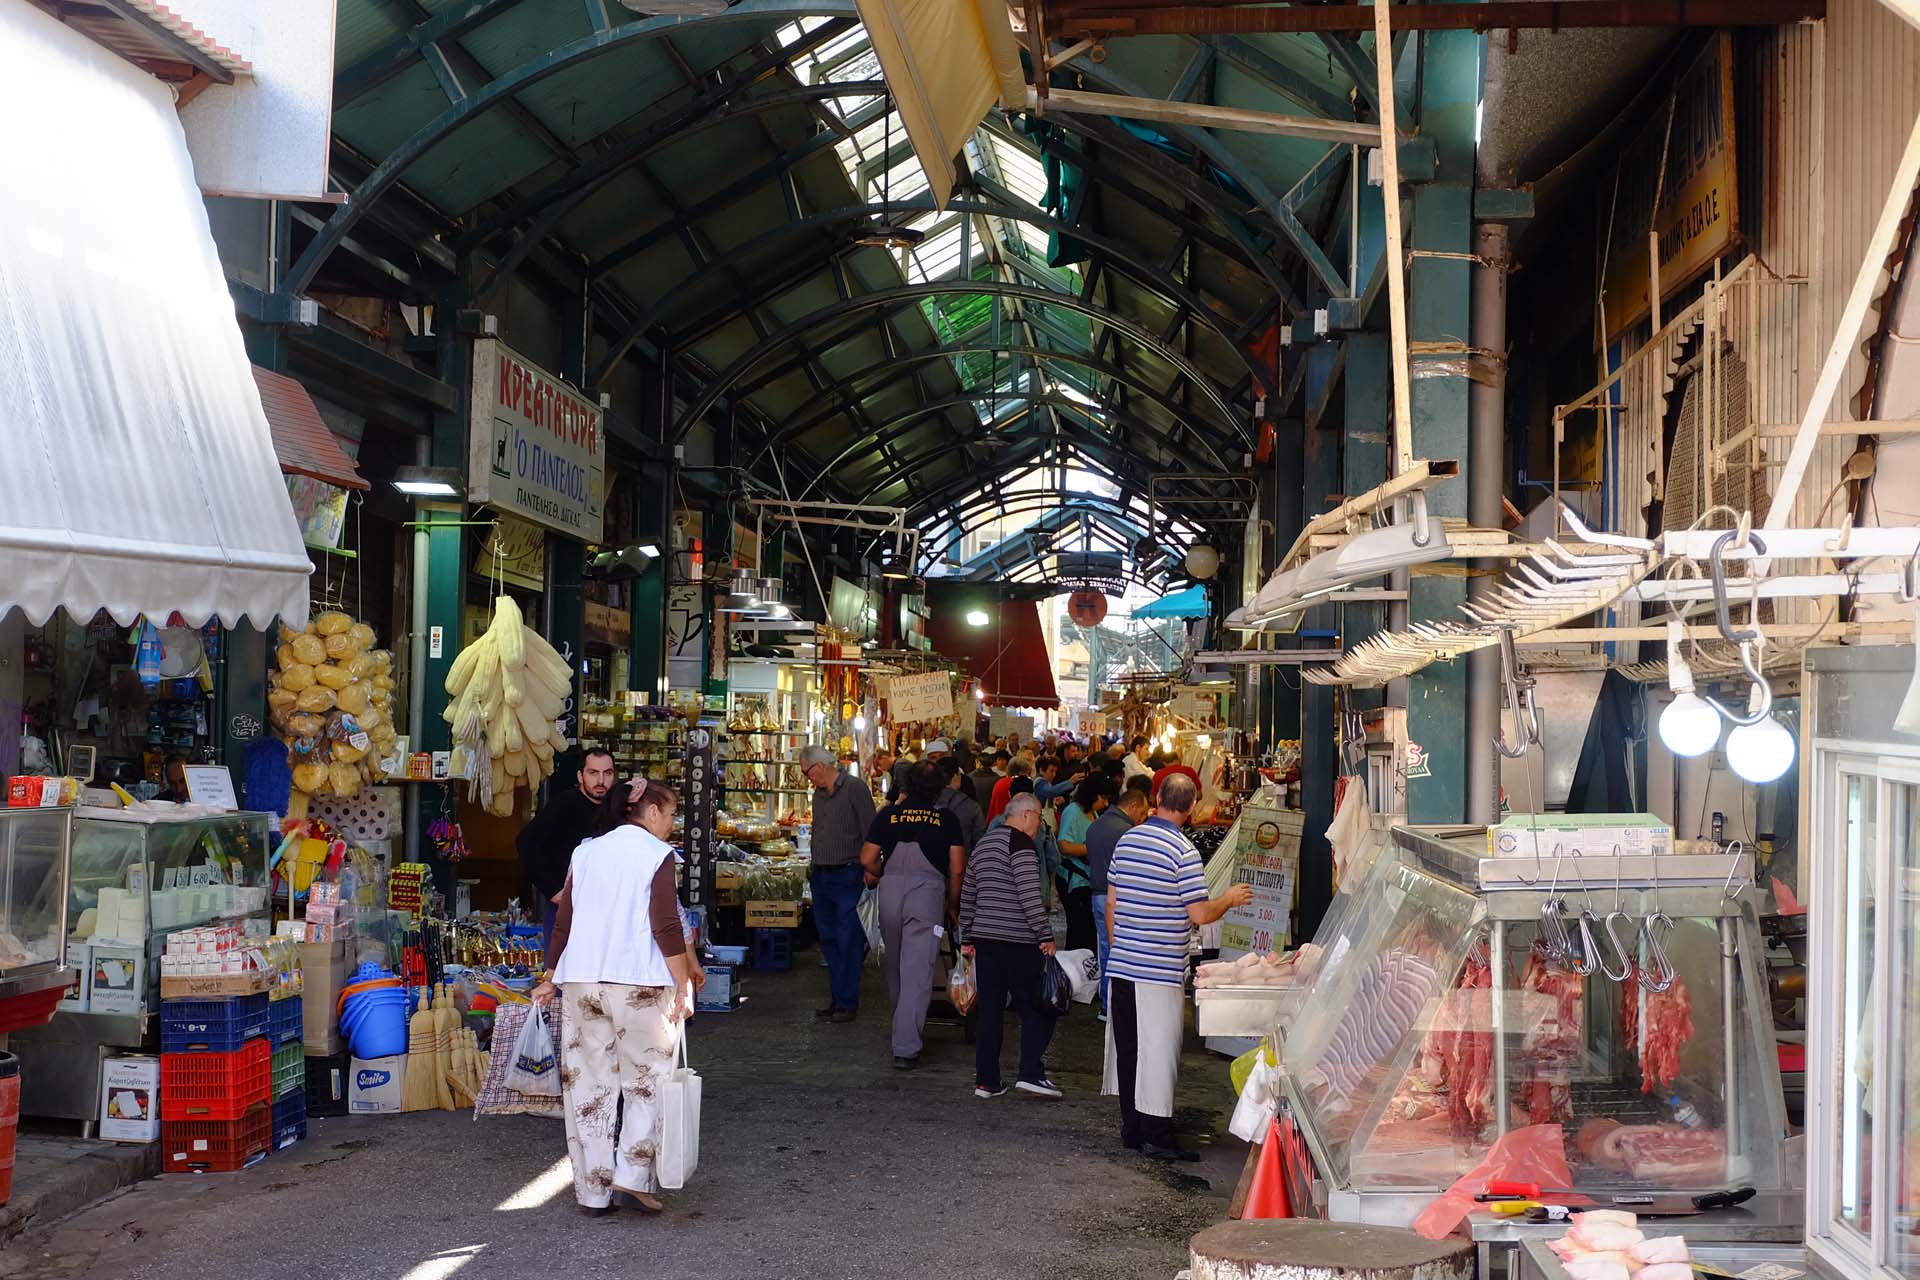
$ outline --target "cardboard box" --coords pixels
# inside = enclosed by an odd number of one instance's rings
[[[706,967],[707,981],[696,998],[696,1012],[728,1012],[738,1007],[741,997],[739,976],[735,966],[717,963]]]
[[[308,1054],[317,1058],[339,1054],[344,1046],[338,1029],[337,1008],[341,993],[351,974],[351,944],[346,938],[332,941],[303,943],[300,949],[303,980],[303,1043]]]
[[[377,1059],[351,1058],[349,1067],[348,1108],[350,1114],[396,1114],[401,1111],[407,1055],[396,1055]]]
[[[802,919],[802,910],[800,902],[782,902],[750,900],[745,905],[745,926],[751,928],[798,928]]]
[[[110,1058],[103,1063],[98,1135],[101,1139],[115,1142],[149,1143],[158,1140],[160,1133],[160,1060],[153,1056],[134,1055]]]
[[[269,990],[269,976],[263,970],[237,974],[203,974],[162,977],[161,992],[163,999],[212,999],[257,994]],[[93,1008],[98,1011],[99,1007],[96,1003]]]
[[[1616,847],[1625,855],[1671,855],[1674,851],[1672,826],[1652,814],[1550,814],[1514,815],[1488,830],[1488,853],[1496,857],[1533,857],[1536,835],[1541,856],[1552,857],[1557,846],[1568,855],[1610,856]]]
[[[143,1007],[146,988],[146,957],[144,948],[94,943],[90,949],[90,960],[87,970],[87,1004],[90,1011],[96,1013],[140,1013]]]

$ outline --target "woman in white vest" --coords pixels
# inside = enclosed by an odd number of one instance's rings
[[[600,835],[578,845],[561,895],[547,957],[547,977],[531,994],[537,1004],[562,995],[564,1037],[562,1070],[566,1128],[578,1203],[589,1213],[602,1215],[624,1204],[659,1212],[654,1167],[662,1125],[656,1087],[672,1069],[682,1029],[705,975],[687,946],[677,898],[674,854],[668,843],[679,798],[661,783],[636,778],[612,786],[600,808]]]

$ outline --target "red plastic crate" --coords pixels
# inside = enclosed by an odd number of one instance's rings
[[[265,1037],[250,1040],[240,1049],[224,1053],[162,1053],[162,1120],[237,1120],[255,1104],[271,1100],[272,1053]]]
[[[253,1106],[235,1120],[172,1120],[163,1116],[161,1128],[162,1168],[166,1173],[238,1171],[267,1154],[272,1144],[273,1131],[271,1107],[263,1102]]]

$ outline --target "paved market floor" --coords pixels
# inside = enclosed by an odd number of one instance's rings
[[[957,1027],[932,1028],[922,1070],[896,1073],[886,1048],[884,983],[870,973],[864,1016],[848,1027],[815,1023],[810,1010],[823,1001],[824,971],[808,950],[792,974],[752,975],[742,1010],[697,1018],[690,1050],[706,1081],[701,1173],[658,1220],[625,1213],[591,1220],[574,1211],[560,1122],[447,1113],[315,1120],[308,1140],[241,1174],[150,1180],[0,1253],[0,1276],[12,1280],[194,1280],[323,1276],[358,1280],[479,1280],[483,1277],[848,1278],[1118,1277],[1166,1280],[1185,1265],[1188,1236],[1223,1217],[1245,1148],[1225,1133],[1225,1062],[1194,1045],[1183,1067],[1180,1124],[1194,1144],[1219,1136],[1200,1165],[1154,1166],[1119,1149],[1115,1100],[1098,1098],[1101,1023],[1082,1005],[1061,1026],[1048,1066],[1068,1098],[1051,1104],[1012,1093],[989,1102],[971,1096],[971,1052]]]

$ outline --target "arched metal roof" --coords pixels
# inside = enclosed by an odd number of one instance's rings
[[[365,159],[341,204],[304,241],[282,291],[307,291],[366,224],[432,230],[423,252],[471,259],[479,307],[526,264],[561,263],[576,274],[593,329],[581,374],[589,387],[608,380],[635,349],[665,356],[684,399],[662,443],[728,424],[737,465],[817,498],[901,504],[926,521],[1004,473],[1048,461],[1086,466],[1138,494],[1151,476],[1236,469],[1253,444],[1252,401],[1277,380],[1272,329],[1341,291],[1349,148],[1308,141],[1081,118],[990,118],[966,143],[954,202],[935,212],[851,0],[740,0],[711,18],[643,17],[607,0],[338,0],[335,132],[342,154]],[[1342,35],[1113,39],[1102,62],[1075,58],[1062,73],[1115,92],[1366,122],[1373,111],[1364,44]],[[1199,483],[1162,500],[1184,529],[1224,528],[1222,508]],[[924,233],[912,251],[864,243],[859,233],[877,216]]]

